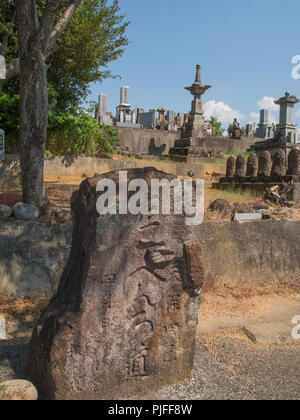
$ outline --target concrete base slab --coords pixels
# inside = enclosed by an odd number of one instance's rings
[[[269,323],[264,323],[257,325],[248,326],[243,328],[243,332],[255,343],[260,344],[271,344],[290,343],[294,342],[292,335],[292,325],[287,326],[286,322],[271,322]]]

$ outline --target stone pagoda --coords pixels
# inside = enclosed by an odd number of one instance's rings
[[[283,97],[273,102],[280,106],[280,113],[279,124],[276,125],[276,128],[274,138],[262,141],[257,142],[252,146],[252,150],[254,150],[257,152],[261,152],[267,149],[271,154],[273,156],[281,150],[284,150],[286,154],[286,162],[290,152],[297,144],[297,127],[294,121],[294,106],[300,102],[300,101],[297,97],[290,94],[290,92],[286,92],[284,97]]]
[[[296,125],[294,122],[294,105],[300,102],[300,100],[295,97],[297,96],[291,96],[289,92],[286,92],[285,96],[274,102],[275,104],[280,105],[280,120],[277,126],[277,137],[286,140],[287,143],[293,143],[293,144],[297,143],[297,138]]]
[[[175,142],[175,147],[170,150],[170,157],[176,161],[191,161],[194,157],[198,156],[203,148],[203,140],[207,139],[210,135],[208,131],[209,124],[205,123],[203,105],[201,97],[206,91],[213,86],[207,85],[202,85],[201,78],[201,65],[196,65],[196,76],[195,81],[192,86],[185,87],[194,97],[192,103],[189,121],[186,125],[184,130],[181,135],[181,138]]]
[[[186,137],[193,136],[197,136],[202,135],[203,126],[205,123],[204,118],[203,103],[201,97],[206,91],[212,87],[209,85],[202,85],[201,80],[201,65],[197,65],[196,70],[196,76],[195,81],[193,85],[185,88],[187,90],[194,96],[194,100],[192,102],[190,117],[190,119],[185,135]]]

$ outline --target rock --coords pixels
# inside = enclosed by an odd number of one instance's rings
[[[33,333],[29,354],[29,374],[43,396],[50,400],[115,399],[139,398],[168,384],[183,382],[190,378],[193,365],[201,288],[204,280],[201,248],[199,242],[197,229],[193,226],[187,226],[185,215],[99,215],[96,210],[96,204],[103,193],[97,192],[97,184],[107,177],[119,186],[119,171],[103,175],[98,178],[85,180],[72,198],[72,209],[74,213],[73,236],[71,254],[60,282],[57,294],[43,313]],[[174,180],[174,176],[165,174],[153,168],[128,169],[128,183],[135,179],[144,179],[150,187],[152,179],[163,179]]]
[[[273,215],[278,216],[289,217],[293,216],[293,210],[288,207],[281,207],[274,210],[272,211]]]
[[[233,208],[233,210],[237,213],[243,214],[244,213],[252,213],[252,210],[250,206],[246,203],[240,202],[236,202],[238,203],[234,203]]]
[[[5,401],[3,400],[10,401],[34,401],[38,399],[38,394],[36,389],[33,384],[27,381],[23,380],[10,380],[12,381],[7,381],[0,384],[0,400]]]
[[[64,222],[71,223],[73,219],[72,217],[72,213],[71,211],[63,210],[58,212],[57,213],[57,218]]]
[[[223,217],[231,217],[232,212],[232,208],[229,202],[223,199],[218,199],[216,200],[210,204],[209,209],[211,211],[220,213]]]
[[[252,213],[248,214],[236,214],[234,218],[234,221],[242,222],[249,221],[258,221],[263,219],[262,214],[258,213]]]
[[[2,220],[6,220],[12,216],[12,211],[11,207],[8,206],[3,204],[0,204],[0,219]]]
[[[27,221],[31,221],[37,219],[39,216],[39,209],[33,205],[28,204],[20,202],[13,207],[13,213],[14,217],[18,220]]]
[[[262,210],[269,210],[269,206],[265,204],[261,203],[253,202],[248,204],[253,208],[253,209],[257,211]]]
[[[271,212],[267,210],[261,209],[262,210],[258,210],[258,213],[262,214],[262,216],[263,220],[267,220],[272,219],[272,214]]]

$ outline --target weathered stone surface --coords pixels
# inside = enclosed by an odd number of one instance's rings
[[[232,213],[232,208],[229,202],[223,199],[217,199],[210,204],[209,209],[210,211],[219,213],[225,217],[230,217]]]
[[[235,176],[238,177],[244,177],[246,174],[246,161],[244,157],[245,156],[239,155],[236,160]]]
[[[285,161],[286,159],[284,150],[280,150],[276,152],[273,159],[273,163],[271,172],[271,176],[275,177],[284,176],[285,174]]]
[[[38,399],[38,394],[36,388],[30,382],[23,380],[13,380],[0,383],[0,401],[34,401]]]
[[[269,208],[269,206],[263,203],[253,202],[249,203],[249,204],[253,209],[257,211],[260,210],[268,210]]]
[[[11,207],[8,206],[3,204],[0,204],[0,218],[1,220],[5,220],[11,217],[12,213],[12,211]]]
[[[267,220],[272,219],[272,214],[269,210],[261,209],[257,211],[259,212],[258,213],[262,214],[262,216],[263,220]]]
[[[263,152],[262,152],[259,159],[258,176],[259,177],[265,177],[270,176],[271,166],[271,156],[269,152],[267,151]]]
[[[251,154],[253,155],[250,155],[247,161],[247,169],[246,176],[249,177],[253,177],[257,176],[258,166],[258,159],[256,154]]]
[[[278,216],[289,217],[293,216],[293,210],[291,208],[287,207],[280,207],[278,208],[273,210],[273,215]]]
[[[300,175],[300,150],[295,148],[291,150],[290,154],[289,152],[288,163],[288,168],[287,175],[296,175],[294,176]]]
[[[144,395],[148,391],[170,383],[185,381],[190,375],[193,363],[196,330],[200,300],[199,295],[203,280],[202,258],[195,228],[186,226],[184,216],[99,216],[96,212],[96,201],[100,194],[96,192],[96,186],[101,177],[81,183],[80,191],[74,194],[72,201],[74,216],[73,240],[71,254],[60,283],[57,294],[43,313],[32,337],[29,356],[29,373],[42,395],[50,399],[105,399],[132,398]],[[152,168],[128,170],[128,179],[143,178],[150,184],[151,179],[173,178]],[[102,176],[115,180],[118,184],[119,173],[115,172]]]
[[[238,203],[234,203],[233,208],[233,210],[237,213],[244,214],[248,213],[252,213],[252,210],[250,206],[246,203],[240,202],[236,202]]]
[[[72,227],[68,224],[63,225],[47,223],[27,222],[14,222],[12,218],[12,221],[0,221],[0,295],[8,297],[32,297],[51,298],[55,293],[66,262],[70,252],[72,236]]]
[[[235,158],[234,156],[230,156],[227,161],[226,172],[226,178],[233,178],[235,173]]]
[[[37,219],[39,216],[39,212],[38,208],[33,205],[28,204],[19,202],[21,203],[14,204],[16,205],[13,208],[13,213],[14,217],[18,220],[27,221],[31,221]]]

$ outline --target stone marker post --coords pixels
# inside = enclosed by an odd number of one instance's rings
[[[0,161],[4,161],[5,159],[5,134],[4,130],[0,129]],[[1,176],[5,175],[5,171],[4,168],[0,168],[0,176]]]
[[[98,181],[106,177],[118,184],[119,170],[97,178],[84,181],[71,200],[74,214],[74,228],[71,254],[61,280],[57,294],[43,313],[34,331],[30,346],[29,363],[30,376],[42,395],[49,399],[109,399],[138,398],[165,385],[185,381],[190,378],[194,357],[195,339],[203,275],[202,255],[195,227],[187,226],[184,215],[113,215],[99,216],[96,211],[96,203],[101,193],[96,191]],[[152,168],[128,170],[128,181],[143,178],[149,186],[152,179],[175,178]]]

